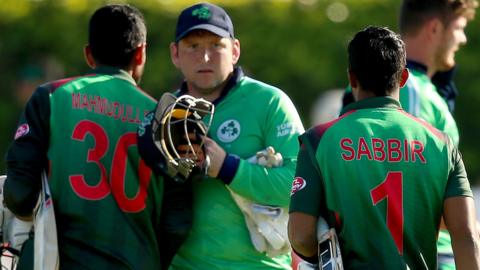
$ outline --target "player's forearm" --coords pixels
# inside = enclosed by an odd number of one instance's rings
[[[316,219],[312,216],[299,212],[293,212],[289,214],[288,231],[288,236],[292,247],[296,254],[297,254],[304,259],[312,263],[318,260],[317,256],[318,250],[317,239],[316,235],[315,222]]]
[[[232,182],[229,186],[237,193],[257,203],[283,207],[287,207],[289,204],[291,185],[294,173],[294,164],[290,161],[284,159],[284,164],[282,167],[274,168],[266,168],[256,164],[252,164],[245,160],[241,160],[239,168]]]
[[[32,217],[33,210],[37,202],[41,186],[40,185],[40,172],[34,168],[39,167],[34,164],[30,166],[22,165],[22,163],[12,162],[8,162],[7,178],[4,187],[4,200],[7,207],[21,220],[27,220]]]
[[[452,241],[452,246],[455,258],[456,269],[480,269],[480,244],[475,215],[475,206],[473,197],[461,196],[447,198],[444,202],[444,211],[443,215],[445,223],[449,231]]]
[[[27,222],[32,222],[33,220],[33,214],[28,216],[22,216],[16,215],[14,216],[20,220],[20,221]]]
[[[478,232],[472,232],[460,237],[456,237],[452,239],[452,245],[454,253],[456,269],[459,270],[480,270],[480,242]]]
[[[290,242],[292,247],[299,256],[300,254],[302,258],[305,258],[316,257],[318,252],[316,242],[314,241],[309,241],[312,239],[306,239],[290,238]]]
[[[286,160],[283,166],[272,168],[268,168],[263,165],[250,163],[250,162],[235,155],[226,153],[218,144],[209,138],[205,136],[205,149],[210,158],[210,166],[208,170],[208,175],[220,180],[230,187],[232,190],[240,195],[257,203],[283,207],[287,207],[289,202],[289,194],[291,183],[293,176],[295,163],[293,158]]]

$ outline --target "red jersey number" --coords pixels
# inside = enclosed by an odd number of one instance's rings
[[[101,173],[97,184],[93,186],[86,183],[84,174],[72,175],[69,176],[70,183],[75,193],[80,197],[87,200],[100,200],[112,193],[120,208],[125,212],[137,212],[142,211],[145,207],[145,201],[147,194],[147,190],[151,175],[151,171],[141,159],[138,167],[139,177],[139,190],[133,198],[126,197],[125,188],[125,180],[127,160],[127,149],[137,144],[135,131],[121,135],[115,145],[115,149],[109,179],[107,179],[106,169],[101,160],[105,155],[109,147],[109,141],[106,132],[101,126],[94,122],[86,120],[82,120],[75,126],[72,137],[75,140],[83,142],[89,133],[94,139],[94,147],[89,149],[86,161],[90,163],[95,163],[99,168]]]
[[[403,187],[402,183],[403,177],[402,172],[389,172],[383,182],[371,190],[370,193],[373,205],[375,205],[385,199],[387,200],[387,211],[386,216],[387,226],[393,238],[400,255],[403,255],[403,227],[404,223],[403,208]]]

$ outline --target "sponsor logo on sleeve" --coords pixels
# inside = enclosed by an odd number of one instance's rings
[[[306,187],[306,180],[301,177],[296,177],[293,181],[292,185],[291,194],[292,195]]]
[[[217,131],[217,136],[219,140],[225,143],[229,143],[235,140],[239,137],[241,129],[240,123],[237,120],[231,119],[222,123],[219,127]]]
[[[24,135],[28,134],[29,130],[29,126],[26,122],[25,124],[23,124],[18,127],[16,132],[15,135],[14,139],[16,140],[17,139],[24,136]]]
[[[301,127],[300,127],[294,123],[290,123],[290,122],[288,123],[283,123],[279,125],[276,126],[277,132],[277,137],[281,137],[299,133],[301,132]]]

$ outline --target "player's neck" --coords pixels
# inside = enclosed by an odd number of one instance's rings
[[[375,97],[375,94],[372,92],[358,89],[356,95],[356,101],[359,101],[370,98]]]
[[[365,99],[377,97],[374,92],[370,91],[362,90],[358,89],[356,95],[356,101],[360,101]],[[390,97],[394,99],[399,100],[399,89],[396,89],[388,94],[387,97]]]
[[[427,68],[427,76],[431,78],[436,71],[434,65],[434,58],[433,54],[434,50],[429,42],[423,39],[419,38],[404,38],[406,48],[407,56],[409,60],[417,62],[426,66]]]
[[[188,89],[187,95],[188,94],[196,98],[202,98],[208,101],[212,102],[218,98],[220,96],[224,86],[223,84],[213,89],[201,89],[187,83]]]

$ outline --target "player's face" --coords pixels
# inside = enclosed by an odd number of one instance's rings
[[[459,47],[467,42],[467,39],[464,30],[467,24],[467,20],[464,16],[460,16],[455,19],[447,26],[443,30],[442,35],[439,41],[435,56],[435,63],[437,71],[445,71],[451,69],[455,64],[455,54]]]
[[[189,85],[190,94],[206,98],[213,96],[220,93],[238,60],[240,52],[240,46],[238,40],[233,40],[229,38],[223,38],[204,30],[194,31],[176,44],[171,45],[172,62],[180,69]]]

